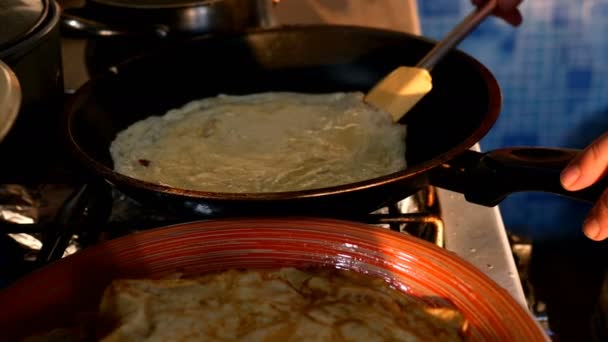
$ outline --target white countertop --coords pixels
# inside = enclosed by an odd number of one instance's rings
[[[455,253],[482,271],[507,291],[521,304],[527,308],[527,304],[514,260],[500,212],[499,207],[489,208],[467,202],[463,195],[438,188],[438,195],[442,213],[442,217],[445,227],[445,245],[447,249]]]

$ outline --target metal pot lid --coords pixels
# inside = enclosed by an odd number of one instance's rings
[[[19,82],[16,76],[10,68],[0,60],[0,140],[1,142],[11,128],[18,114],[21,104],[21,90]]]
[[[208,5],[216,2],[220,2],[225,0],[135,0],[89,0],[89,2],[110,6],[126,8],[156,9],[161,8],[176,8],[196,6],[204,5]],[[251,0],[243,0],[247,2]]]
[[[44,20],[49,9],[48,0],[2,0],[0,3],[0,26],[0,51],[14,45],[26,37],[36,30]]]

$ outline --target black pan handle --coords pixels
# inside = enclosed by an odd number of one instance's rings
[[[164,25],[147,26],[141,29],[135,29],[128,27],[120,27],[117,25],[107,24],[96,18],[94,14],[84,8],[67,8],[62,11],[61,18],[61,25],[62,33],[69,35],[103,37],[118,37],[141,38],[162,38],[168,35],[170,30],[168,26]]]
[[[432,170],[429,176],[431,183],[436,186],[464,194],[467,201],[486,206],[495,206],[511,193],[526,191],[548,192],[586,202],[595,202],[608,187],[608,176],[586,189],[573,192],[565,190],[560,184],[560,174],[570,161],[583,151],[572,149],[525,147],[515,147],[495,150],[483,153],[468,150],[464,153]]]

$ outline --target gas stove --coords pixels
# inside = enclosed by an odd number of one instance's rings
[[[4,255],[10,259],[19,259],[22,269],[10,274],[3,274],[0,267],[0,277],[5,277],[4,282],[9,282],[33,269],[54,261],[97,243],[136,232],[201,219],[201,217],[185,216],[181,213],[173,213],[166,210],[144,206],[103,182],[92,181],[87,183],[39,184],[5,184],[0,186],[0,231],[21,247],[15,253],[20,255]],[[416,194],[396,203],[387,206],[372,213],[354,213],[351,220],[378,226],[411,235],[445,248],[445,232],[435,188],[427,187]]]
[[[0,184],[0,229],[4,239],[4,265],[0,265],[0,279],[7,284],[34,269],[100,242],[135,232],[200,219],[200,217],[189,217],[142,205],[102,181],[49,183],[45,179],[67,179],[59,176],[37,179],[21,184]],[[505,288],[520,302],[525,302],[509,244],[497,209],[484,208],[469,204],[459,195],[428,186],[412,196],[371,213],[353,213],[352,220],[374,225],[420,238],[452,251],[475,265]]]
[[[201,218],[183,216],[143,206],[101,181],[85,177],[74,168],[61,163],[40,167],[32,172],[23,172],[28,175],[7,180],[0,180],[0,243],[5,246],[0,256],[0,287],[37,268],[95,243],[138,231]],[[504,288],[525,307],[526,301],[507,235],[498,208],[488,208],[468,203],[462,195],[429,186],[412,196],[372,213],[353,213],[353,220],[376,225],[418,237],[453,252],[478,268]],[[62,48],[66,94],[70,94],[89,78],[85,61],[87,39],[63,37]]]

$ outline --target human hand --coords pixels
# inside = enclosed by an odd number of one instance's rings
[[[562,171],[561,176],[561,181],[562,185],[566,190],[575,191],[583,189],[595,183],[608,173],[608,133],[605,134],[593,142]],[[583,231],[587,237],[593,240],[600,241],[608,238],[608,189],[601,196],[589,213],[583,224]]]
[[[507,22],[514,26],[519,26],[522,21],[522,17],[521,13],[517,8],[523,0],[498,0],[497,7],[498,8],[494,11],[494,15],[503,19]],[[488,0],[472,0],[473,4],[477,6],[484,4]]]

